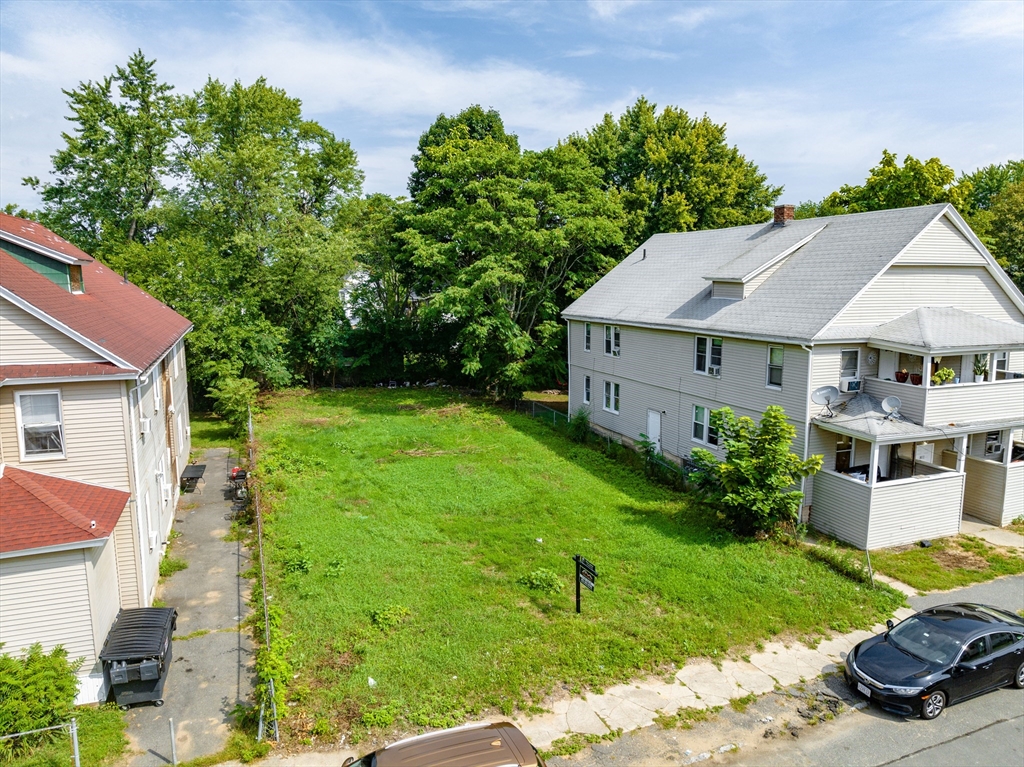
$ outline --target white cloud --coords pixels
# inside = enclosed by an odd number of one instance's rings
[[[619,16],[623,11],[641,4],[642,0],[587,0],[587,4],[590,10],[592,15],[602,20],[612,20]]]
[[[956,40],[978,43],[1002,40],[1018,43],[1024,38],[1024,0],[976,0],[972,2],[963,2],[953,5],[951,10],[930,22],[924,34],[933,39]]]

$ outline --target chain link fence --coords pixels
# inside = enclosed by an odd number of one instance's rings
[[[71,746],[71,756],[74,767],[81,767],[78,734],[77,718],[73,718],[68,722],[63,724],[0,736],[0,742],[12,740],[41,733],[68,730]]]
[[[547,406],[534,400],[524,400],[515,400],[511,405],[515,411],[527,414],[551,424],[553,426],[565,425],[569,423],[570,418],[567,414]]]

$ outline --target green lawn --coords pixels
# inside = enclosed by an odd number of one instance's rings
[[[948,590],[990,580],[1005,575],[1024,573],[1024,558],[1012,551],[998,549],[987,544],[981,539],[970,536],[958,536],[933,542],[933,546],[927,548],[916,546],[872,552],[872,564],[880,572],[908,584],[921,591]]]
[[[216,447],[232,447],[239,450],[241,442],[234,432],[231,426],[222,418],[212,413],[192,413],[190,417],[191,435],[191,448],[195,451]]]
[[[99,707],[85,706],[76,708],[73,714],[77,718],[80,755],[82,767],[107,767],[117,762],[128,746],[128,740],[125,735],[126,724],[122,714],[114,704]],[[69,734],[65,730],[49,742],[16,759],[5,763],[10,767],[64,767],[73,764],[73,753]]]
[[[598,688],[702,656],[719,657],[782,633],[804,635],[869,626],[888,615],[903,599],[889,590],[870,591],[840,576],[798,549],[767,542],[740,541],[714,527],[697,505],[590,448],[574,445],[544,423],[448,393],[373,389],[318,393],[291,392],[272,399],[256,425],[262,449],[260,467],[272,508],[267,527],[272,603],[282,610],[296,678],[291,684],[290,731],[306,734],[319,717],[344,727],[354,719],[385,727],[396,717],[415,724],[448,724],[482,708],[529,708],[558,686]],[[585,592],[582,617],[574,614],[572,554],[586,555],[599,569],[596,593]],[[541,568],[558,574],[563,591],[554,595],[527,588],[520,579]]]

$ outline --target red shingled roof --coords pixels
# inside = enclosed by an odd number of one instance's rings
[[[68,241],[60,237],[40,224],[4,213],[0,213],[0,230],[4,231],[33,243],[68,256],[87,261],[94,261],[92,257]]]
[[[39,225],[0,213],[0,230],[28,239],[52,249],[81,258],[88,259],[82,266],[85,293],[79,295],[68,292],[0,249],[0,284],[20,298],[135,368],[145,370],[162,357],[170,347],[192,327],[190,322],[133,284],[124,281],[113,271]]]
[[[65,363],[10,365],[0,365],[0,384],[12,379],[32,379],[47,378],[60,379],[95,376],[127,375],[136,376],[136,371],[118,367],[108,362],[97,363],[93,362]]]
[[[130,497],[127,492],[32,472],[4,465],[0,485],[0,553],[19,551],[106,538],[110,536]]]

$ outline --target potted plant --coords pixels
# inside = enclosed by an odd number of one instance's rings
[[[911,373],[909,375],[910,381],[912,385],[918,386],[922,384],[922,373]]]
[[[953,369],[946,367],[938,369],[931,377],[931,383],[935,386],[939,386],[953,380],[955,376],[955,373]]]
[[[895,378],[897,382],[902,383],[906,383],[908,379],[909,375],[908,371],[904,367],[903,369],[895,373]]]
[[[973,366],[974,382],[977,383],[983,382],[988,372],[988,355],[983,355],[975,354],[974,359]]]

